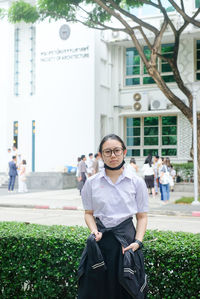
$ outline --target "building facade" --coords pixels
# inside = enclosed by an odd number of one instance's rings
[[[104,135],[113,132],[121,136],[126,142],[128,151],[127,158],[134,156],[140,164],[149,153],[170,157],[172,161],[183,162],[190,160],[190,149],[192,141],[192,130],[188,121],[180,111],[169,102],[158,88],[146,71],[138,54],[131,40],[123,33],[94,31],[80,25],[66,23],[62,21],[56,22],[45,22],[34,25],[21,23],[14,26],[5,21],[1,21],[0,33],[2,44],[0,51],[0,99],[1,107],[0,114],[0,135],[1,139],[0,152],[0,171],[5,171],[7,163],[7,148],[16,145],[23,158],[27,160],[29,171],[61,171],[65,165],[75,165],[79,155],[97,151],[99,142]],[[200,30],[191,25],[181,38],[180,53],[178,60],[179,70],[189,89],[198,88],[197,107],[200,111]],[[165,80],[174,93],[187,102],[186,98],[181,93],[174,82],[171,70],[167,63],[159,61],[160,70]],[[173,38],[169,30],[164,37],[161,51],[168,56],[173,49]],[[161,24],[161,15],[143,16],[140,10],[141,17],[157,26]],[[171,11],[171,18],[178,22],[179,18],[175,13]],[[3,1],[0,6],[7,8],[10,1]],[[195,10],[198,3],[194,1],[190,9]],[[148,55],[148,49],[144,43],[144,50]],[[192,2],[186,1],[190,7]]]

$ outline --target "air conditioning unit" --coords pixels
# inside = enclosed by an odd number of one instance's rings
[[[144,93],[137,93],[133,94],[133,109],[136,111],[148,111],[149,109],[149,101],[148,96],[146,92],[142,92]]]
[[[161,100],[157,100],[155,99],[151,101],[151,110],[163,110],[167,109],[167,104],[165,99]]]

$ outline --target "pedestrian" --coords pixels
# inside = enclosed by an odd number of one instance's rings
[[[12,161],[12,155],[13,157],[12,153],[11,148],[8,148],[7,151],[7,168],[6,172],[8,175],[9,171],[9,162]]]
[[[18,191],[19,193],[23,193],[28,192],[27,188],[26,179],[26,160],[22,160],[22,162],[20,164],[18,171]]]
[[[78,179],[79,183],[78,189],[80,190],[80,195],[81,193],[81,191],[85,183],[87,178],[86,174],[87,174],[86,156],[85,155],[81,155],[81,160],[79,164],[79,175]]]
[[[16,176],[18,175],[17,171],[17,167],[16,163],[17,161],[16,156],[12,156],[12,161],[9,162],[9,179],[8,188],[8,192],[13,192],[15,183]]]
[[[173,167],[173,165],[171,165],[171,168],[170,175],[172,179],[170,185],[172,193],[173,191],[174,193],[174,187],[176,179],[176,171]]]
[[[87,241],[87,245],[82,256],[78,271],[79,279],[78,299],[120,299],[141,298],[146,298],[146,277],[144,269],[144,262],[141,247],[147,224],[148,198],[148,193],[143,179],[133,174],[124,167],[124,161],[127,151],[124,143],[118,135],[111,134],[104,137],[99,146],[99,153],[104,163],[104,169],[96,175],[89,178],[86,182],[81,193],[82,197],[83,206],[85,210],[85,221],[91,233]],[[132,218],[135,213],[137,224],[135,229]]]
[[[130,161],[129,165],[128,163],[127,169],[128,169],[136,174],[138,171],[138,166],[136,164],[135,158],[131,158]]]
[[[154,171],[153,167],[152,156],[149,154],[145,160],[142,170],[143,172],[144,178],[146,185],[149,190],[149,193],[153,195],[153,198],[155,198],[154,180]]]
[[[158,194],[159,185],[158,174],[159,176],[158,171],[159,165],[158,160],[159,162],[159,157],[157,154],[155,157],[154,155],[153,162],[154,178],[154,184],[155,194]]]
[[[99,171],[99,158],[100,158],[98,153],[96,153],[94,157],[95,157],[93,166],[94,168],[94,174],[98,173]]]
[[[94,173],[94,165],[93,167],[94,162],[93,157],[93,153],[89,153],[89,158],[86,163],[87,165],[87,173],[88,177],[92,176]]]
[[[77,159],[77,166],[76,173],[77,181],[80,176],[80,172],[79,167],[81,159],[79,156]]]
[[[170,173],[171,167],[170,160],[169,158],[165,158],[163,162],[163,165],[161,170],[160,181],[161,187],[162,189],[163,203],[168,203],[170,198]]]

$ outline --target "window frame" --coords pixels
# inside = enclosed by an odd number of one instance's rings
[[[140,63],[139,65],[140,69],[140,73],[137,75],[127,75],[127,61],[126,63],[127,55],[127,49],[136,49],[136,51],[138,50],[134,47],[124,47],[124,72],[123,85],[125,88],[137,86],[155,86],[156,83],[150,83],[145,84],[144,82],[144,78],[148,78],[153,79],[148,73],[146,75],[144,71],[145,66],[140,56]],[[162,60],[159,58],[158,59],[158,69],[162,77],[167,76],[167,77],[172,76],[173,76],[173,72],[161,72],[163,63]],[[127,85],[126,82],[127,79],[135,79],[139,79],[139,84]],[[175,44],[172,42],[168,42],[170,43],[165,43],[161,44],[161,46],[160,51],[163,45]],[[175,83],[175,81],[171,82],[168,82],[164,81],[168,84]],[[148,47],[146,46],[147,45],[143,46],[143,50]],[[168,64],[166,63],[164,63],[164,64]]]
[[[158,150],[158,155],[162,157],[162,150],[167,149],[176,149],[176,155],[174,156],[168,156],[171,158],[176,158],[178,157],[179,145],[179,141],[178,143],[179,138],[178,121],[178,115],[174,114],[169,114],[171,115],[152,115],[146,116],[148,115],[142,116],[125,116],[124,119],[124,134],[126,142],[127,140],[127,119],[130,118],[140,118],[140,145],[138,146],[128,146],[127,144],[127,151],[130,150],[140,150],[140,156],[134,156],[140,158],[144,158],[145,156],[143,153],[145,149],[148,150]],[[166,117],[169,116],[175,116],[177,121],[176,124],[176,135],[172,135],[177,137],[177,144],[175,145],[162,145],[162,136],[163,138],[162,131],[162,117]],[[144,136],[145,138],[144,131],[144,127],[145,129],[144,122],[144,118],[147,117],[158,117],[158,145],[144,145]],[[131,156],[127,155],[127,157],[134,157],[132,156]],[[172,136],[170,135],[163,135],[166,136]],[[173,125],[168,125],[171,126]]]
[[[198,61],[197,54],[197,41],[199,41],[200,43],[200,39],[195,39],[194,42],[195,43],[194,46],[195,51],[194,56],[194,78],[195,76],[194,80],[195,79],[194,81],[199,82],[200,80],[200,78],[198,81],[197,77],[197,74],[200,74],[200,68],[198,71],[197,66],[197,59]],[[199,61],[200,63],[200,59],[199,57]],[[200,53],[200,48],[199,51]]]

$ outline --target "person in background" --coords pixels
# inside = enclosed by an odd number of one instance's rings
[[[104,163],[101,157],[100,156],[98,161],[99,167],[99,172],[103,170],[104,168]]]
[[[77,165],[76,176],[78,181],[78,177],[80,177],[80,172],[79,167],[81,159],[79,156],[77,159]]]
[[[89,153],[89,158],[86,163],[87,165],[87,173],[88,177],[92,176],[94,174],[94,170],[93,163],[94,165],[93,154],[91,153]]]
[[[161,170],[163,166],[164,159],[162,156],[160,159],[159,157],[158,164],[158,178],[160,193],[161,197],[161,201],[163,201],[163,199],[162,186],[160,182]]]
[[[94,157],[95,157],[93,165],[94,170],[94,174],[98,173],[99,171],[99,160],[100,158],[98,153],[96,153]]]
[[[87,177],[87,172],[86,157],[85,155],[81,155],[81,160],[79,164],[79,175],[78,179],[79,183],[79,188],[78,188],[80,191],[80,195],[81,193],[81,191],[86,181]]]
[[[172,179],[172,181],[170,185],[172,193],[174,190],[174,186],[176,178],[176,171],[173,167],[173,165],[171,165],[171,168],[170,175]]]
[[[130,161],[131,162],[127,165],[127,169],[133,171],[134,173],[138,172],[138,166],[136,164],[135,158],[131,158]]]
[[[163,198],[163,203],[167,204],[169,202],[170,196],[170,173],[171,167],[170,160],[169,158],[165,158],[163,162],[163,165],[161,169],[160,181],[162,190]]]
[[[146,185],[149,190],[149,193],[153,195],[153,198],[155,198],[154,180],[154,171],[153,167],[152,156],[149,154],[145,160],[142,170],[143,172],[144,178]]]
[[[154,182],[155,194],[158,194],[159,183],[158,174],[159,176],[158,171],[158,167],[159,169],[158,165],[159,157],[157,154],[155,157],[154,155],[153,161],[154,177]]]
[[[20,164],[18,171],[18,192],[21,193],[28,192],[26,182],[26,160],[22,160],[22,162]]]
[[[9,162],[9,179],[8,188],[8,192],[13,192],[15,183],[16,176],[18,175],[17,171],[17,167],[16,163],[17,161],[16,156],[13,156],[12,159],[13,160]]]
[[[144,260],[141,248],[147,224],[148,198],[148,193],[143,179],[127,170],[124,166],[124,160],[127,151],[124,143],[118,135],[111,134],[104,137],[101,142],[99,148],[99,152],[104,162],[104,169],[96,175],[89,178],[86,182],[81,193],[83,205],[85,212],[85,221],[91,232],[87,242],[87,246],[82,256],[78,272],[79,279],[78,298],[103,299],[128,299],[135,298],[134,294],[140,291],[139,298],[146,298],[147,287],[146,286],[146,277],[144,267]],[[135,228],[132,219],[135,214],[137,223]],[[137,265],[137,270],[140,275],[135,275],[135,260]],[[133,281],[130,288],[130,280]]]

